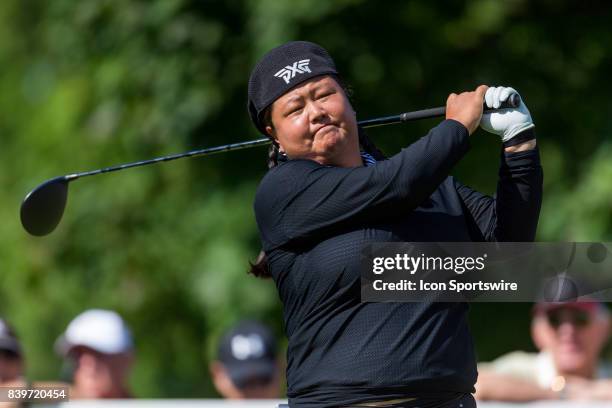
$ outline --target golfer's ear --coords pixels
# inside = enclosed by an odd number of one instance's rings
[[[284,150],[278,139],[276,135],[276,131],[275,130],[272,126],[268,125],[265,128],[267,135],[269,135],[279,147],[280,152],[284,152]]]

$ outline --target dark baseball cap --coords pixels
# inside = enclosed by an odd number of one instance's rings
[[[580,310],[585,312],[592,313],[599,311],[607,311],[607,308],[605,304],[599,301],[595,300],[584,300],[580,301],[556,302],[538,302],[534,307],[534,313],[545,313],[554,310],[563,308],[574,309]]]
[[[560,275],[554,277],[547,281],[541,289],[538,299],[533,309],[534,313],[542,313],[561,308],[578,309],[589,313],[597,311],[607,311],[606,305],[595,296],[596,292],[590,282],[580,277]]]
[[[305,41],[291,41],[273,49],[263,56],[253,69],[250,76],[248,87],[248,109],[251,119],[255,126],[261,133],[266,134],[265,127],[263,123],[263,112],[278,98],[294,87],[311,78],[322,75],[331,74],[338,75],[334,61],[324,48],[314,43]]]
[[[277,370],[276,358],[277,344],[273,334],[267,327],[260,323],[253,321],[242,321],[225,333],[219,344],[218,359],[223,365],[232,381],[239,389],[254,383],[269,383],[275,375]]]
[[[0,350],[8,351],[17,355],[21,356],[22,353],[20,344],[14,332],[5,320],[0,319]]]

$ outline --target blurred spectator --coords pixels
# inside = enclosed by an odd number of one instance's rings
[[[23,354],[20,344],[14,332],[5,320],[0,318],[0,387],[6,387],[1,394],[4,398],[0,402],[0,408],[12,408],[28,406],[26,401],[7,400],[9,389],[17,390],[24,389],[48,389],[63,390],[67,393],[67,384],[56,382],[30,382],[24,377],[25,366]],[[58,402],[49,399],[45,402]],[[38,399],[37,402],[43,402],[43,399]]]
[[[22,378],[23,372],[23,362],[20,344],[14,332],[6,321],[0,318],[0,386],[6,386],[20,383],[24,380]]]
[[[131,394],[127,382],[129,374],[133,364],[133,344],[130,332],[123,320],[116,312],[105,310],[93,309],[84,312],[76,317],[68,326],[65,332],[56,342],[56,351],[65,358],[67,363],[72,364],[72,380],[73,384],[70,394],[70,399],[87,398],[130,398]]]
[[[233,399],[272,399],[280,397],[280,366],[277,356],[277,346],[274,336],[266,326],[253,321],[243,321],[228,331],[222,338],[219,345],[217,360],[213,361],[210,366],[213,382],[217,390],[224,398]]]
[[[532,340],[540,353],[529,353],[517,351],[502,356],[490,363],[479,363],[479,375],[476,387],[476,397],[482,400],[525,401],[543,399],[587,399],[612,400],[612,370],[600,362],[600,354],[610,335],[610,314],[605,304],[597,302],[570,302],[566,303],[540,303],[535,306],[531,329]]]

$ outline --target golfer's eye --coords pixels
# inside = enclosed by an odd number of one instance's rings
[[[286,113],[286,116],[290,116],[293,115],[298,114],[302,111],[303,107],[303,106],[296,105],[289,108]]]
[[[335,93],[335,90],[327,90],[322,92],[318,95],[317,95],[316,99],[320,100],[325,99]]]

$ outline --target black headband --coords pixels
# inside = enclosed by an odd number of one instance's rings
[[[251,119],[255,126],[261,133],[266,134],[262,114],[275,100],[297,85],[313,77],[328,74],[338,75],[334,62],[325,49],[314,43],[303,41],[292,41],[271,50],[260,60],[251,72],[248,87],[248,109]]]

